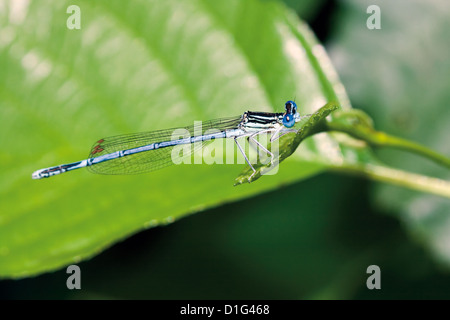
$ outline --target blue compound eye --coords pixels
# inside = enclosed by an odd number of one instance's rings
[[[285,127],[290,128],[294,126],[295,124],[295,118],[297,111],[297,106],[295,102],[290,100],[285,103],[285,109],[286,111],[284,116],[282,122]]]
[[[297,106],[295,102],[290,100],[285,103],[285,107],[286,113],[288,113],[295,114],[297,111]]]
[[[285,127],[290,128],[294,126],[295,124],[295,119],[293,115],[288,113],[284,115],[282,122]]]

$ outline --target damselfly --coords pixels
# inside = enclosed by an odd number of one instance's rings
[[[172,149],[176,146],[188,144],[193,144],[198,147],[190,148],[191,153],[202,147],[207,143],[215,139],[229,138],[234,140],[245,160],[252,169],[254,175],[256,171],[250,162],[238,140],[239,138],[246,137],[258,147],[269,155],[273,161],[274,155],[255,138],[262,134],[271,134],[271,142],[290,132],[297,132],[292,127],[305,116],[300,116],[297,110],[297,104],[293,101],[286,101],[285,106],[285,113],[254,112],[248,111],[240,116],[213,120],[203,122],[200,128],[195,125],[181,128],[189,132],[189,136],[181,139],[173,139],[173,132],[180,128],[160,130],[148,132],[115,136],[98,140],[91,149],[88,159],[72,163],[55,166],[35,171],[32,175],[33,179],[46,178],[69,171],[85,167],[91,172],[101,174],[137,174],[157,170],[172,164]]]

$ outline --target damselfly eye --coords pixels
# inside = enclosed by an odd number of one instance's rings
[[[293,127],[295,123],[295,119],[294,116],[288,113],[287,112],[284,116],[282,121],[284,126],[288,128],[289,128]]]
[[[295,114],[297,111],[297,106],[295,102],[293,101],[287,101],[285,104],[286,113],[291,114]]]

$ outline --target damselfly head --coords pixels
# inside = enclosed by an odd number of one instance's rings
[[[286,111],[283,117],[283,125],[288,128],[290,128],[294,126],[296,121],[299,121],[300,117],[299,118],[299,114],[297,111],[297,106],[295,102],[290,100],[285,103],[285,109]]]

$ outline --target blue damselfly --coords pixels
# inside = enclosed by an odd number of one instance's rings
[[[292,127],[305,116],[299,116],[296,103],[288,100],[285,104],[285,113],[254,112],[248,111],[240,116],[206,121],[200,127],[195,125],[182,128],[189,133],[188,137],[180,139],[173,139],[173,132],[181,128],[167,129],[133,134],[119,135],[98,140],[91,149],[88,159],[72,163],[55,166],[35,171],[32,175],[33,179],[47,178],[65,172],[85,167],[91,172],[101,174],[135,174],[148,172],[160,169],[173,163],[171,156],[173,148],[178,145],[193,144],[198,147],[190,148],[191,153],[213,140],[227,138],[233,139],[249,166],[256,172],[238,141],[239,138],[246,137],[258,147],[269,155],[273,161],[274,155],[255,138],[262,134],[271,134],[271,142],[290,132],[298,132]],[[209,133],[212,129],[213,133]]]

